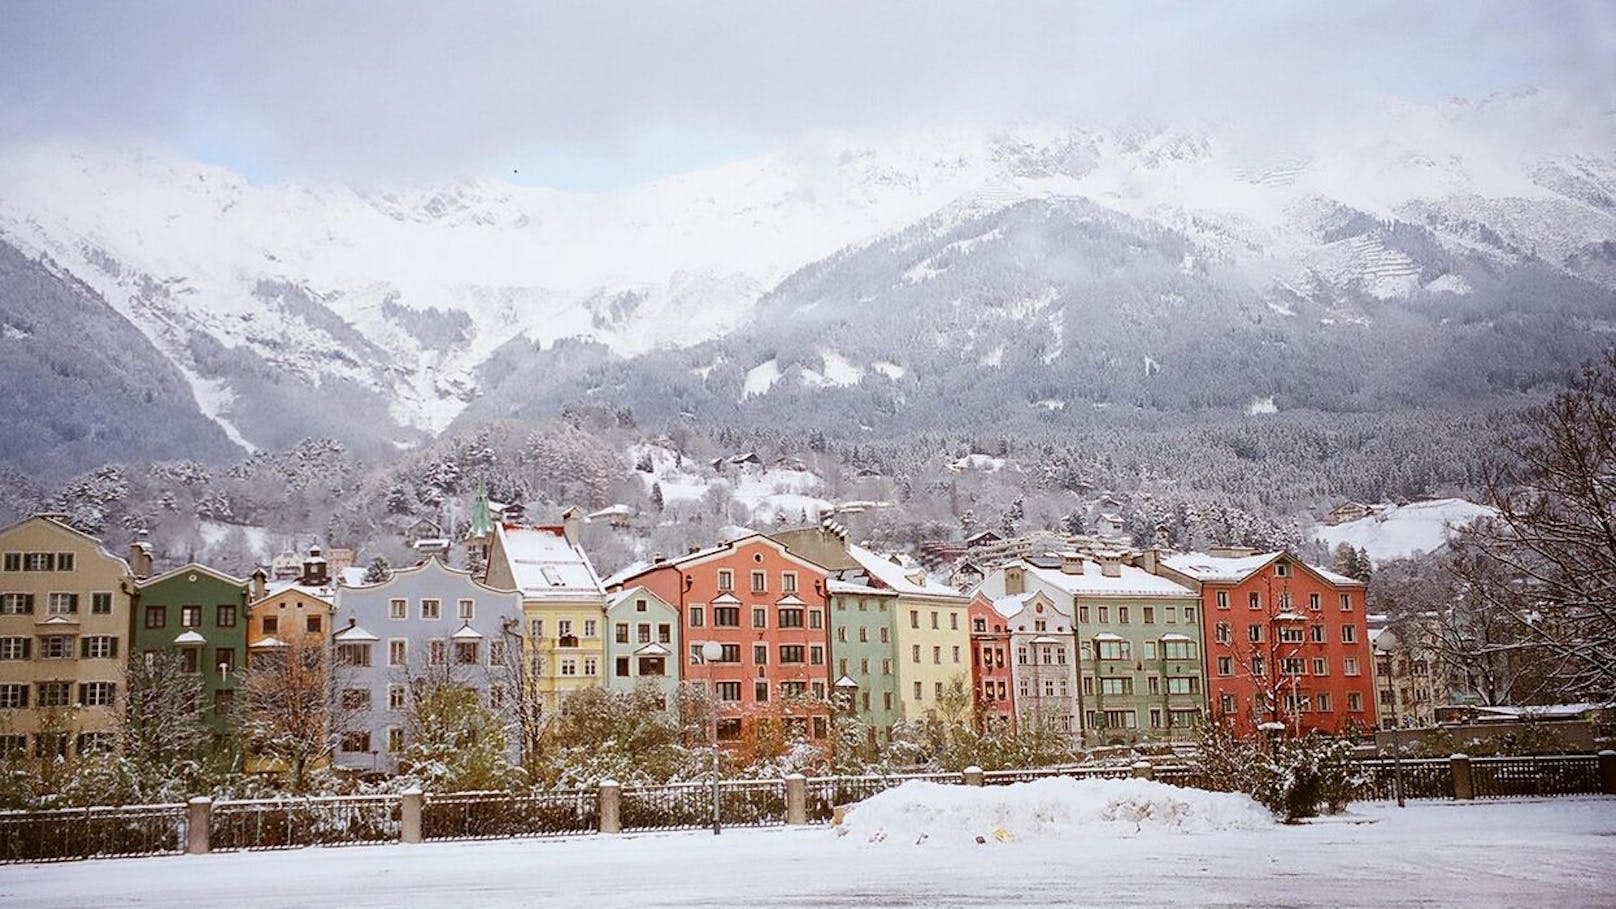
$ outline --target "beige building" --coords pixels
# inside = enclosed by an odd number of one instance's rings
[[[0,531],[0,747],[12,754],[23,750],[36,757],[69,757],[108,743],[123,680],[122,666],[130,645],[130,565],[106,551],[98,540],[71,528],[59,516],[35,515]]]
[[[1437,659],[1414,640],[1408,629],[1383,628],[1370,630],[1374,666],[1377,726],[1381,729],[1408,728],[1430,728],[1436,725],[1435,709],[1438,705]]]

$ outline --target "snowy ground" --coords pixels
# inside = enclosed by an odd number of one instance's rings
[[[1616,905],[1616,799],[1586,798],[1501,803],[1367,804],[1354,807],[1357,822],[1208,832],[1097,833],[986,844],[937,835],[918,845],[840,836],[824,827],[625,836],[343,848],[0,867],[0,904],[31,907],[161,906],[165,909],[226,906],[583,906],[917,906],[1298,907],[1302,906],[1459,907],[1466,909],[1547,905],[1560,909]]]

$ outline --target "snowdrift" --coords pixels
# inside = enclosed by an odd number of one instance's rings
[[[1192,833],[1274,826],[1272,814],[1246,795],[1186,789],[1141,779],[1086,780],[1057,777],[1003,786],[977,787],[910,781],[853,805],[836,832],[855,842],[900,844],[982,842],[988,843],[1124,835],[1146,832]]]

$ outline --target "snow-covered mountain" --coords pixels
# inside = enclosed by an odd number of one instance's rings
[[[1609,113],[1572,131],[1550,98],[1518,95],[1477,104],[1385,107],[1372,122],[1342,123],[1281,146],[1242,143],[1220,129],[1108,131],[1034,128],[921,136],[883,143],[829,142],[607,193],[565,193],[482,179],[431,187],[352,187],[292,182],[254,185],[233,172],[162,153],[45,146],[0,147],[0,240],[127,318],[163,363],[188,383],[197,408],[241,446],[281,444],[312,429],[404,446],[455,421],[519,412],[588,393],[628,401],[662,393],[666,409],[767,408],[780,393],[833,395],[862,387],[909,400],[931,380],[928,356],[987,370],[1030,367],[1000,382],[1010,398],[1057,414],[1075,399],[1153,404],[1152,397],[1075,395],[1072,385],[1116,383],[1093,372],[1119,364],[1144,377],[1203,369],[1183,330],[1240,335],[1242,345],[1278,335],[1308,351],[1311,338],[1369,325],[1400,326],[1411,310],[1432,333],[1450,322],[1513,319],[1521,295],[1549,295],[1544,313],[1588,338],[1616,330],[1616,170]],[[1283,374],[1237,390],[1256,413],[1284,403]],[[671,368],[681,375],[676,393],[645,386]],[[1226,403],[1218,400],[1153,402],[1170,407]],[[1148,331],[1092,330],[1116,322]],[[845,343],[808,337],[822,328]]]

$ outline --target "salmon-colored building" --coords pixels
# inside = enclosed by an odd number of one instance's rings
[[[1010,659],[1011,637],[1005,618],[986,595],[978,593],[969,601],[968,612],[972,656],[971,669],[979,724],[994,719],[1005,721],[1013,725],[1015,720],[1014,689]]]
[[[755,534],[609,579],[611,592],[639,585],[680,611],[684,652],[678,660],[683,681],[714,686],[718,707],[718,738],[728,747],[757,754],[770,750],[772,737],[781,740],[795,731],[820,744],[828,739],[830,669],[827,570],[764,535]],[[701,657],[704,643],[719,642],[725,654],[709,665]]]
[[[1248,550],[1214,550],[1211,554],[1193,553],[1160,557],[1149,551],[1142,556],[1142,567],[1199,590],[1201,596],[1209,699],[1212,718],[1232,724],[1240,733],[1250,733],[1263,723],[1281,723],[1294,735],[1314,730],[1335,734],[1374,729],[1376,709],[1365,598],[1366,584],[1307,564],[1288,552],[1254,553]]]

